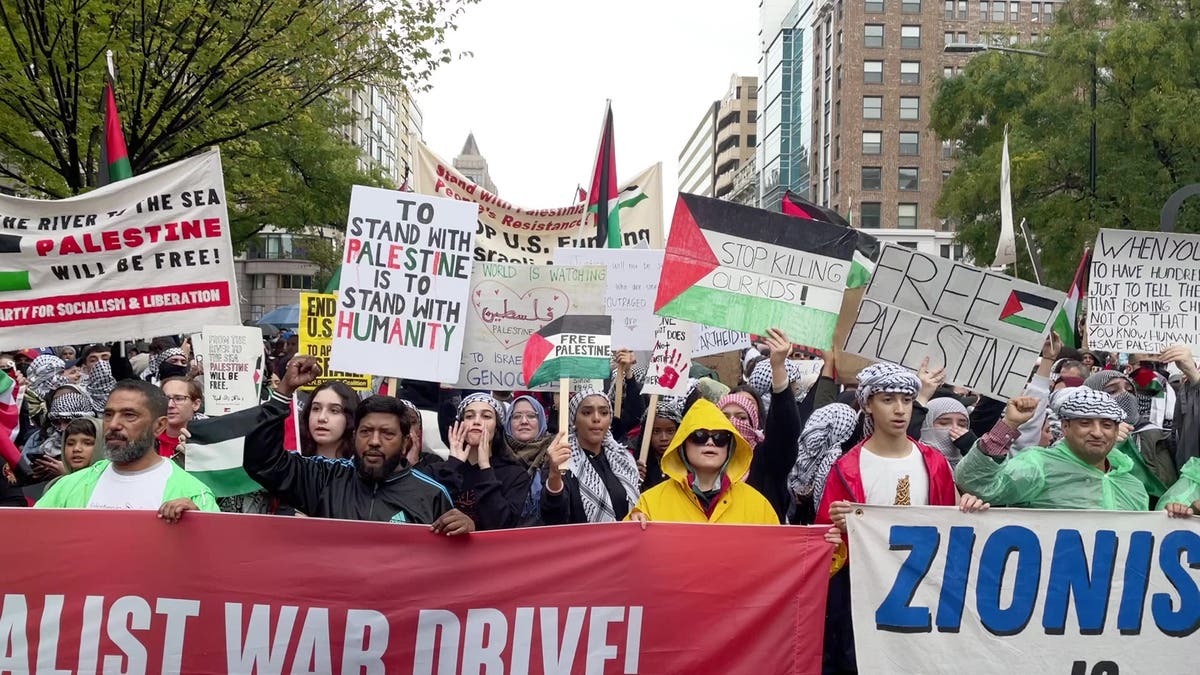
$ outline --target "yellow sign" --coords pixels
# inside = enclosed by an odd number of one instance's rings
[[[329,356],[331,352],[337,309],[337,294],[300,293],[299,354],[316,358],[322,367],[323,375],[303,390],[310,391],[324,382],[333,380],[342,381],[356,391],[370,391],[372,387],[372,377],[368,375],[334,372],[329,369]]]

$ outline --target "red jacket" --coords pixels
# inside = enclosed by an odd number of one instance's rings
[[[816,515],[816,523],[831,523],[829,512],[830,504],[836,501],[847,501],[855,503],[866,503],[860,468],[860,457],[865,440],[840,458],[830,470],[821,502]],[[937,450],[910,438],[923,456],[927,471],[929,487],[928,504],[932,506],[957,506],[956,489],[951,468],[944,456]]]

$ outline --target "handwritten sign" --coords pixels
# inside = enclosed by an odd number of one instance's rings
[[[734,330],[702,325],[697,325],[695,345],[693,352],[693,357],[701,357],[733,351],[743,351],[752,346],[748,333]]]
[[[561,265],[605,265],[609,271],[605,301],[607,314],[613,317],[612,332],[612,345],[614,349],[649,350],[655,346],[655,333],[658,322],[653,312],[653,300],[656,294],[663,263],[664,251],[643,249],[575,249],[561,248],[555,252],[554,263]]]
[[[578,267],[551,265],[528,266],[503,263],[475,263],[473,271],[460,377],[457,386],[466,389],[520,390],[525,388],[522,370],[524,348],[530,336],[555,318],[568,314],[603,314],[607,272],[603,266]],[[546,390],[554,389],[548,384]]]
[[[463,328],[472,267],[470,257],[475,221],[475,207],[465,202],[354,185],[349,212],[330,364],[336,370],[450,383],[457,380],[463,344]]]
[[[204,377],[205,412],[209,415],[221,415],[254,407],[260,404],[259,391],[263,370],[263,346],[261,329],[253,326],[205,326],[203,330],[203,342],[199,345]]]
[[[695,333],[695,324],[667,317],[659,317],[659,323],[655,333],[655,345],[651,355],[641,393],[671,396],[682,396],[687,394],[689,373],[691,368],[692,350]]]
[[[335,380],[343,382],[356,391],[372,391],[372,379],[370,375],[354,374],[335,371],[329,367],[329,359],[332,349],[334,323],[336,319],[337,309],[337,294],[300,293],[299,353],[315,358],[321,366],[323,375],[301,390],[310,391],[326,381]]]
[[[1014,278],[890,244],[883,249],[844,345],[844,351],[877,361],[890,361],[916,371],[927,355],[933,368],[945,367],[947,382],[1003,399],[1020,395],[1040,355],[1041,347],[1066,297],[1063,293]]]
[[[1099,232],[1093,254],[1087,300],[1087,343],[1090,348],[1123,352],[1158,353],[1174,344],[1186,344],[1194,350],[1200,349],[1200,235],[1103,229]]]

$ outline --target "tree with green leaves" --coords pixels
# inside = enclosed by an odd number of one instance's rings
[[[956,139],[958,166],[944,186],[937,213],[958,223],[958,238],[980,265],[992,261],[999,232],[999,181],[1003,128],[1008,124],[1015,220],[1026,218],[1040,248],[1049,286],[1068,287],[1084,247],[1091,244],[1099,228],[1158,230],[1160,209],[1172,193],[1186,185],[1200,181],[1200,74],[1200,3],[1157,0],[1133,3],[1123,0],[1106,3],[1072,0],[1056,12],[1054,23],[1043,41],[1028,48],[1046,53],[1038,56],[990,51],[971,58],[960,75],[941,81],[932,109],[931,126],[941,138]],[[1200,199],[1182,209],[1176,231],[1200,232]],[[1097,178],[1094,194],[1089,175],[1090,126],[1095,119],[1097,131]],[[1018,275],[1032,279],[1023,242],[1019,242]],[[1094,112],[1090,103],[1094,77],[1097,94]]]
[[[286,229],[336,223],[344,217],[352,183],[383,184],[380,173],[360,170],[357,151],[336,130],[349,121],[345,93],[371,84],[411,92],[424,89],[436,67],[453,59],[444,42],[469,0],[6,0],[0,4],[0,176],[30,195],[61,199],[95,186],[102,121],[100,102],[106,68],[105,51],[113,50],[117,67],[117,97],[133,172],[142,173],[218,145],[222,149],[235,245],[243,242],[266,223]]]

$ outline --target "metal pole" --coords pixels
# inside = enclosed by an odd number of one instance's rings
[[[1096,118],[1097,102],[1098,70],[1097,63],[1093,59],[1090,102],[1091,116],[1089,154],[1089,186],[1093,204],[1089,207],[1089,211],[1093,210],[1097,192],[1097,127]]]

